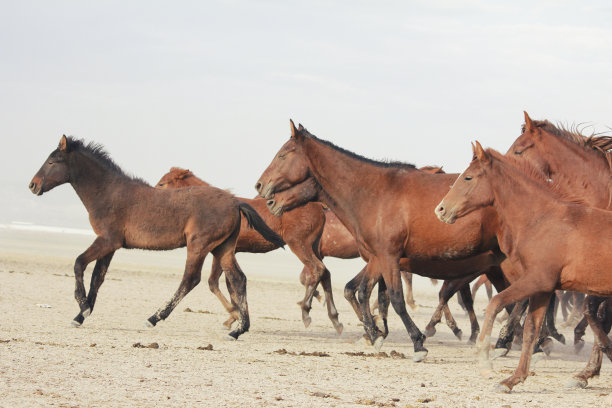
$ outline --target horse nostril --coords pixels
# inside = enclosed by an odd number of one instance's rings
[[[438,212],[443,213],[445,210],[443,206],[439,206],[438,208]]]
[[[272,208],[275,204],[275,200],[268,200],[266,203],[266,204],[268,208]]]
[[[32,192],[35,189],[36,185],[34,182],[32,182],[29,184],[29,188]]]
[[[255,186],[256,191],[261,192],[262,187],[262,183],[261,182],[257,182]]]

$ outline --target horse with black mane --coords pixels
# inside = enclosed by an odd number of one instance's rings
[[[155,250],[168,250],[187,246],[187,259],[184,274],[178,289],[170,301],[149,318],[146,323],[151,327],[169,316],[180,300],[199,283],[204,259],[209,252],[218,260],[230,283],[230,295],[239,312],[238,325],[228,336],[235,339],[250,327],[246,291],[246,278],[235,258],[234,251],[240,228],[241,214],[245,216],[251,225],[267,239],[277,245],[284,245],[283,239],[270,229],[251,206],[238,200],[228,192],[211,186],[174,190],[160,190],[152,187],[142,180],[127,175],[110,158],[100,145],[62,136],[58,148],[51,153],[30,183],[29,188],[35,195],[41,195],[64,183],[70,183],[88,211],[90,223],[96,235],[95,240],[87,250],[77,257],[74,267],[76,284],[75,297],[80,309],[72,324],[79,327],[93,310],[97,295],[115,251],[121,248],[135,248]],[[96,261],[91,278],[90,291],[86,293],[83,279],[84,271],[91,261]]]
[[[352,283],[359,285],[358,297],[365,330],[374,345],[381,346],[383,337],[373,321],[368,300],[374,285],[379,282],[379,293],[386,285],[391,303],[401,318],[414,344],[414,360],[421,361],[428,352],[422,344],[425,338],[407,313],[403,298],[400,274],[400,258],[407,257],[423,260],[450,261],[454,259],[462,259],[498,249],[494,232],[496,219],[493,211],[482,211],[462,221],[461,226],[439,228],[439,223],[431,211],[457,176],[452,174],[430,174],[403,163],[383,163],[364,158],[313,136],[302,127],[296,128],[291,121],[291,138],[280,150],[258,181],[256,188],[260,195],[270,201],[268,207],[273,211],[284,203],[274,198],[275,194],[304,183],[312,186],[313,195],[303,197],[302,202],[317,200],[327,205],[338,217],[356,239],[360,254],[368,264]],[[422,274],[429,277],[448,279],[479,276],[483,271],[452,270],[452,275],[433,269]],[[501,291],[505,286],[501,270],[495,266],[486,271],[492,281]],[[379,300],[379,311],[384,311],[388,305]]]

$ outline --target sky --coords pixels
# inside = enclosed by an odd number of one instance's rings
[[[319,137],[370,158],[406,161],[418,165],[441,164],[447,172],[462,172],[471,158],[471,140],[504,152],[519,135],[525,109],[533,119],[547,119],[567,124],[586,123],[601,132],[612,126],[612,7],[607,1],[300,1],[103,1],[18,1],[0,1],[0,132],[4,153],[0,162],[0,224],[16,221],[71,227],[88,227],[87,214],[72,188],[66,184],[38,198],[27,190],[31,179],[64,133],[102,144],[121,168],[154,184],[172,166],[186,167],[208,182],[243,197],[255,196],[254,184],[289,135],[289,118]]]

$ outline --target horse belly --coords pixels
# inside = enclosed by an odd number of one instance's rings
[[[125,234],[124,248],[133,248],[153,250],[168,250],[183,247],[187,244],[186,243],[184,234],[171,233],[160,231],[141,230]]]

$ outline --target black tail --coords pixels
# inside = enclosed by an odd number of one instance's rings
[[[272,243],[279,247],[284,247],[285,243],[281,236],[280,236],[268,226],[265,222],[253,207],[246,203],[242,202],[239,205],[240,212],[244,215],[250,228],[253,228],[267,240]]]

